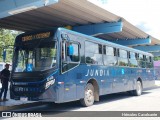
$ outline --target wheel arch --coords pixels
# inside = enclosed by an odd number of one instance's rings
[[[143,89],[143,83],[141,78],[140,77],[136,80],[139,81],[140,81]]]
[[[92,79],[94,78],[90,79],[87,83],[91,83],[93,85],[94,89],[94,97],[95,101],[99,101],[99,86],[96,80],[97,79]]]

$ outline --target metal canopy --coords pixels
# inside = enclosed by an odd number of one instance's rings
[[[149,35],[134,26],[124,19],[109,12],[104,9],[97,6],[91,3],[86,0],[59,0],[58,3],[43,7],[33,10],[14,15],[0,19],[0,27],[8,29],[24,31],[30,31],[40,29],[55,27],[64,27],[68,25],[73,26],[71,27],[78,26],[91,24],[104,23],[109,23],[116,22],[122,20],[123,24],[122,32],[111,33],[103,34],[96,36],[97,37],[110,40],[128,39],[132,39],[147,38]],[[159,40],[150,36],[152,45],[156,44],[160,44]]]
[[[0,18],[2,18],[13,15],[13,14],[17,14],[23,12],[31,10],[45,6],[47,6],[58,2],[58,0],[0,0]]]

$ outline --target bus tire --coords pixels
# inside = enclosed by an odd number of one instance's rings
[[[86,107],[93,105],[94,101],[94,88],[92,84],[90,83],[89,83],[86,85],[84,98],[80,100],[81,104]]]
[[[137,89],[133,90],[133,95],[138,96],[140,96],[142,93],[142,85],[141,81],[137,81],[136,84],[136,88]]]

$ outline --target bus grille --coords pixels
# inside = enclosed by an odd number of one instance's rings
[[[43,89],[38,87],[39,88],[35,87],[26,87],[22,86],[24,87],[18,86],[14,86],[12,90],[13,90],[14,94],[17,96],[27,96],[28,97],[37,96],[43,93]]]

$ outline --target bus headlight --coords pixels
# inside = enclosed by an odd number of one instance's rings
[[[55,83],[55,79],[52,75],[51,77],[49,77],[48,76],[47,81],[45,85],[45,89],[49,88],[49,87]]]

